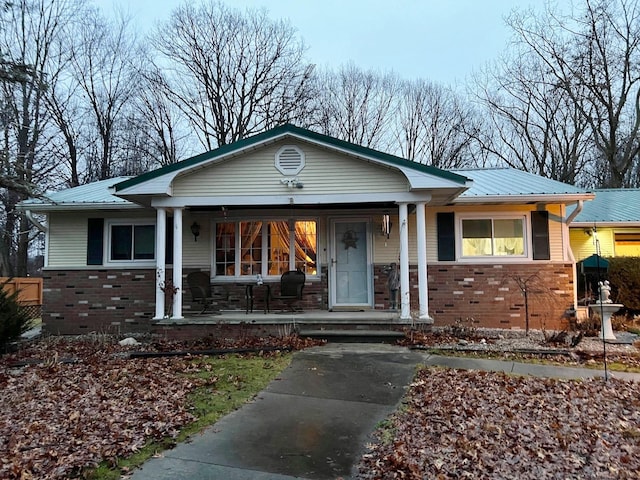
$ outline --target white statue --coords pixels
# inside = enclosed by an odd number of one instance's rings
[[[611,293],[611,289],[610,284],[608,280],[603,281],[605,282],[599,282],[599,288],[598,286],[599,294],[599,302],[602,303],[612,303],[612,300],[610,298]]]

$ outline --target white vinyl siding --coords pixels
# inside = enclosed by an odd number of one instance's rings
[[[117,212],[105,212],[101,211],[89,212],[53,212],[48,215],[48,267],[89,268],[100,268],[95,265],[87,266],[87,240],[88,218],[105,218],[105,230],[108,219],[117,219],[128,218],[133,220],[152,217],[155,225],[155,211],[141,209],[137,211]],[[108,251],[102,259],[107,260]]]
[[[222,195],[286,195],[289,189],[280,181],[286,177],[277,170],[274,164],[275,153],[284,145],[292,143],[288,142],[273,145],[220,164],[214,165],[176,179],[173,183],[172,195],[177,196],[201,196],[208,197]],[[392,169],[374,165],[365,161],[318,148],[304,143],[295,144],[305,153],[305,165],[302,171],[297,174],[297,178],[304,184],[304,188],[295,192],[301,194],[384,193],[408,191],[409,187],[404,175]]]
[[[565,248],[562,243],[570,241],[568,239],[564,239],[563,230],[563,225],[561,221],[562,216],[562,209],[560,205],[547,205],[545,209],[549,211],[549,233],[550,255],[550,261],[563,261]]]
[[[201,214],[191,216],[186,213],[183,219],[183,233],[182,237],[183,255],[183,267],[195,267],[203,269],[210,269],[211,227],[211,223],[207,215]],[[195,220],[200,226],[200,234],[195,242],[195,240],[190,228]]]
[[[75,267],[86,266],[87,260],[87,216],[80,215],[77,212],[73,213],[51,213],[49,216],[48,253],[48,267]]]

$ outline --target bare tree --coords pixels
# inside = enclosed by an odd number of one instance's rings
[[[422,163],[442,168],[460,168],[473,164],[471,150],[478,124],[470,107],[461,100],[456,93],[449,89],[425,80],[404,81],[398,100],[398,105],[393,132],[395,144],[403,157]]]
[[[87,116],[87,123],[94,126],[96,143],[87,149],[88,180],[106,179],[114,175],[120,147],[117,141],[118,122],[125,117],[129,104],[135,96],[139,83],[138,73],[139,67],[137,63],[141,61],[137,40],[130,30],[128,19],[120,17],[113,22],[108,21],[95,9],[88,9],[75,34],[79,41],[71,43],[70,62],[74,79],[83,95]]]
[[[508,21],[522,45],[527,47],[529,54],[536,56],[542,64],[546,73],[553,78],[553,86],[563,89],[579,110],[581,115],[590,127],[594,144],[608,170],[605,186],[620,187],[639,182],[630,175],[640,150],[638,135],[640,131],[640,72],[637,67],[640,57],[640,7],[637,0],[583,0],[583,4],[575,11],[563,14],[548,8],[543,15],[536,16],[530,12],[521,12],[513,14]]]
[[[180,111],[168,98],[160,88],[154,87],[166,84],[160,71],[152,69],[143,74],[144,84],[140,90],[135,103],[138,120],[138,128],[144,139],[138,151],[141,156],[147,156],[154,159],[158,167],[175,163],[185,155],[184,143],[188,135],[188,131],[185,120]]]
[[[65,30],[56,40],[58,44],[57,55],[50,60],[49,81],[44,96],[46,107],[51,120],[51,124],[56,131],[52,138],[49,153],[56,161],[59,166],[58,171],[59,183],[69,187],[77,186],[85,182],[86,173],[82,165],[83,142],[89,129],[86,123],[87,112],[84,107],[82,91],[79,84],[74,77],[70,62],[70,53],[75,49],[67,47],[76,41],[72,20]],[[83,4],[78,4],[76,12],[81,19]]]
[[[228,8],[221,3],[209,1],[198,6],[186,3],[173,12],[169,21],[155,32],[152,42],[158,53],[158,68],[163,72],[164,90],[173,103],[180,108],[204,147],[210,149],[230,143],[288,121],[303,123],[308,116],[307,109],[311,95],[309,84],[313,67],[304,61],[305,47],[288,22],[270,20],[265,10],[247,10],[243,12]]]
[[[321,132],[347,141],[372,148],[388,148],[387,130],[390,126],[396,109],[396,99],[399,89],[399,82],[397,76],[391,73],[384,74],[373,71],[363,71],[351,63],[339,68],[337,72],[326,71],[318,74],[316,78],[318,95],[317,99],[317,121]]]
[[[57,55],[55,39],[74,11],[71,2],[60,0],[21,0],[12,3],[6,10],[6,21],[0,37],[0,49],[10,64],[20,68],[13,68],[13,76],[4,76],[0,81],[2,92],[2,119],[3,137],[2,142],[0,198],[4,212],[0,248],[2,274],[26,275],[30,225],[26,218],[14,209],[18,202],[37,193],[39,189],[47,186],[49,174],[56,166],[47,155],[41,154],[41,150],[48,141],[44,134],[49,119],[44,104],[44,93],[49,83],[48,69],[50,57]]]
[[[485,112],[485,127],[479,133],[478,140],[484,150],[500,163],[549,178],[572,184],[589,182],[586,168],[593,156],[589,154],[592,145],[587,122],[581,112],[588,110],[589,105],[578,105],[565,91],[554,84],[537,58],[528,56],[521,52],[517,52],[475,77],[475,93]]]

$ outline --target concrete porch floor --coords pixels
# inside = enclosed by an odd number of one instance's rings
[[[339,311],[309,310],[301,312],[275,312],[265,313],[261,310],[247,313],[237,310],[235,311],[222,311],[219,315],[186,313],[183,319],[165,319],[153,323],[152,331],[174,337],[195,338],[207,335],[226,335],[230,337],[250,334],[259,336],[270,335],[287,335],[295,332],[301,336],[343,342],[383,342],[394,341],[403,337],[408,328],[431,324],[426,322],[417,322],[410,320],[401,320],[399,312],[386,310],[350,311]]]
[[[299,312],[273,312],[265,313],[261,310],[245,313],[245,311],[236,310],[232,311],[223,311],[219,314],[204,313],[200,314],[185,311],[183,319],[163,319],[153,323],[157,325],[183,325],[240,324],[244,323],[270,325],[293,323],[300,324],[324,324],[329,325],[333,324],[337,326],[370,324],[371,325],[389,325],[408,326],[413,324],[412,320],[401,320],[399,311],[381,310],[355,311],[341,311],[311,310]]]

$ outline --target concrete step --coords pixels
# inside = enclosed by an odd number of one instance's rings
[[[301,329],[298,334],[303,337],[328,340],[328,342],[334,342],[345,343],[349,342],[370,343],[392,343],[404,337],[404,333],[400,331],[388,330],[354,329],[317,330],[308,329]]]

